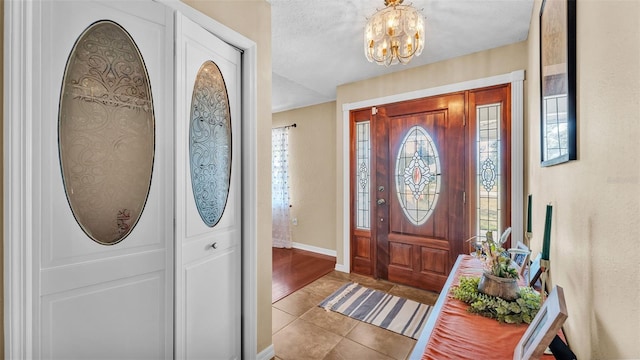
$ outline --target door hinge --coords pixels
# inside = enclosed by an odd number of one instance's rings
[[[466,204],[466,192],[463,191],[463,203]]]
[[[371,110],[371,114],[373,115],[375,115],[379,112],[378,111],[377,107],[372,107]]]
[[[463,115],[463,126],[466,126],[466,115]]]

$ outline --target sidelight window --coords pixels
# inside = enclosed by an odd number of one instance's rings
[[[477,128],[476,141],[477,165],[476,183],[477,189],[477,234],[479,243],[485,239],[487,230],[498,233],[501,228],[501,181],[501,131],[501,103],[486,105],[476,107]]]
[[[356,227],[365,230],[370,230],[370,184],[371,180],[370,167],[370,153],[371,149],[370,140],[370,121],[356,122],[356,164],[355,171],[356,173],[354,177],[355,181],[356,197],[356,209],[355,213],[356,217]]]

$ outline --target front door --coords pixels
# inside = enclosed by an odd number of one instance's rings
[[[356,110],[350,113],[351,155],[351,271],[423,288],[439,291],[457,255],[473,250],[489,230],[497,236],[511,225],[511,126],[510,85],[499,85],[490,87]]]
[[[173,21],[171,12],[158,2],[68,1],[33,1],[35,31],[38,47],[33,49],[33,67],[24,71],[33,71],[34,93],[32,140],[24,145],[33,158],[29,171],[33,171],[29,207],[33,212],[32,234],[33,246],[32,308],[31,328],[33,341],[27,357],[39,359],[170,359],[173,355],[173,186],[172,46]]]
[[[439,291],[444,284],[454,260],[462,251],[466,233],[465,194],[465,93],[459,93],[378,107],[373,119],[373,167],[376,171],[373,180],[372,206],[375,206],[376,270],[378,276],[388,280],[430,290]]]
[[[241,79],[240,52],[179,13],[176,17],[176,266],[176,358],[181,359],[239,359],[241,355],[241,209],[241,142],[240,83]]]

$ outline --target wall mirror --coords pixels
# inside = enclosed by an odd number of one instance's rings
[[[541,99],[541,166],[550,166],[577,159],[576,130],[576,0],[555,0],[553,1],[543,1],[540,12],[540,77]]]

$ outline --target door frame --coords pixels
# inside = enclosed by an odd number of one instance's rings
[[[342,207],[343,214],[342,221],[342,234],[343,250],[342,263],[337,263],[335,268],[339,271],[349,273],[351,257],[350,238],[351,219],[350,215],[350,183],[351,179],[350,168],[350,111],[358,109],[440,95],[510,83],[511,87],[511,175],[511,213],[512,243],[519,237],[524,236],[523,218],[524,214],[524,128],[523,124],[524,114],[524,90],[525,70],[517,70],[509,73],[409,92],[343,104],[342,135],[342,168],[343,172],[342,185],[343,190]],[[514,159],[521,159],[515,162]]]
[[[34,10],[38,3],[22,1],[5,1],[4,40],[3,182],[3,205],[4,317],[5,357],[12,359],[32,358],[33,345],[33,320],[34,272],[33,223],[32,193],[34,189],[33,149],[32,128],[36,126],[33,107],[40,101],[36,95],[40,70],[33,68],[33,56],[42,44],[34,29],[40,24],[39,19],[34,17]],[[243,358],[255,358],[257,353],[257,135],[257,44],[249,39],[181,2],[176,0],[157,0],[172,10],[177,10],[226,42],[242,51],[242,154],[242,190],[243,194],[242,259],[242,348]],[[167,61],[173,65],[174,60],[172,55]]]

